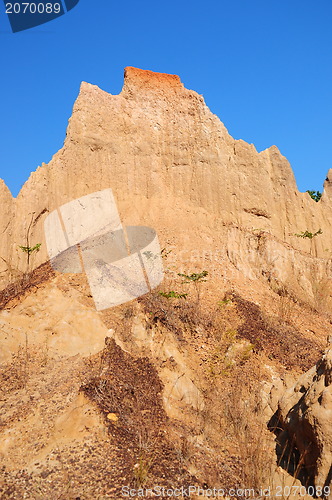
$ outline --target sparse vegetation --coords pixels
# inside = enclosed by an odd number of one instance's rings
[[[186,279],[185,283],[193,282],[198,283],[196,282],[201,282],[208,281],[202,278],[205,278],[208,274],[208,272],[207,271],[203,271],[200,273],[193,273],[189,275],[181,273],[178,273],[178,275]]]
[[[49,279],[55,276],[54,271],[48,261],[31,272],[26,274],[18,279],[9,284],[4,290],[0,291],[0,309],[5,307],[9,302],[20,297],[28,291],[36,288],[40,284]]]
[[[300,233],[295,233],[294,236],[305,239],[309,239],[311,243],[310,248],[310,253],[312,253],[312,247],[313,239],[317,236],[323,233],[321,229],[319,229],[319,230],[315,232],[311,232],[307,230]],[[317,253],[316,254],[317,256]]]
[[[297,233],[293,234],[298,237],[312,239],[317,236],[321,234],[322,234],[322,230],[320,228],[319,230],[313,233],[306,230],[306,231],[297,234]]]
[[[187,273],[178,273],[178,276],[183,277],[185,281],[182,283],[187,284],[193,283],[195,287],[196,292],[197,304],[198,309],[200,305],[200,284],[207,281],[206,279],[205,279],[208,274],[208,272],[204,270],[203,272],[197,273],[185,274]]]
[[[32,247],[23,246],[19,246],[20,249],[25,253],[27,253],[28,257],[34,252],[38,252],[40,250],[41,244],[42,243],[39,243]]]
[[[138,488],[142,488],[148,481],[149,477],[149,473],[153,463],[153,458],[149,457],[147,458],[144,453],[139,455],[138,462],[134,465],[133,469],[133,473],[135,480],[135,486]]]
[[[306,191],[313,200],[317,202],[321,199],[322,193],[320,191],[308,190]]]
[[[246,367],[237,369],[230,384],[221,396],[222,398],[224,418],[224,425],[228,432],[229,438],[234,444],[241,462],[240,487],[248,488],[249,484],[254,489],[256,494],[262,486],[267,483],[272,476],[275,466],[268,450],[271,445],[271,438],[263,422],[259,417],[262,411],[262,397],[258,386],[254,382],[251,370],[248,365]],[[256,373],[256,381],[262,377],[262,373]]]
[[[176,451],[168,441],[166,432],[167,426],[167,417],[162,402],[161,394],[163,387],[156,370],[147,358],[134,358],[129,354],[123,351],[111,338],[107,338],[106,347],[91,363],[86,373],[86,378],[83,382],[81,389],[89,399],[96,404],[103,416],[112,442],[116,442],[120,452],[124,458],[122,475],[118,493],[119,498],[123,481],[123,476],[126,475],[132,486],[137,488],[154,484],[159,484],[160,478],[170,474],[175,478],[180,474],[181,467],[177,457]],[[110,413],[118,415],[118,419],[114,421],[107,418]]]
[[[276,292],[279,297],[278,302],[278,317],[279,321],[290,324],[294,313],[295,305],[294,299],[291,294],[288,290],[285,284],[280,283],[282,284],[278,284],[278,288],[277,288]]]
[[[227,298],[226,298],[222,300],[217,303],[219,307],[223,308],[225,306],[230,305],[232,304],[232,300]]]
[[[182,298],[186,299],[188,294],[186,293],[179,293],[174,291],[166,292],[159,291],[158,293],[162,296],[168,299],[171,298]]]
[[[21,245],[17,246],[27,255],[27,261],[25,274],[30,272],[30,256],[36,253],[40,250],[41,243],[37,243],[36,245],[32,246],[30,241],[31,235],[31,230],[35,224],[39,217],[39,215],[34,221],[34,216],[35,212],[31,212],[31,219],[28,227],[26,231],[26,241],[25,245]]]
[[[182,482],[190,477],[187,471],[199,469],[199,480],[209,478],[209,486],[252,487],[257,490],[262,484],[266,484],[275,472],[274,455],[262,417],[263,407],[260,381],[264,378],[260,372],[268,357],[290,369],[294,367],[302,369],[312,365],[317,353],[317,345],[303,340],[295,328],[282,324],[292,317],[294,304],[286,289],[274,290],[280,300],[280,320],[273,325],[266,322],[258,305],[243,299],[234,292],[215,296],[207,307],[196,307],[201,295],[183,293],[181,287],[170,288],[168,281],[166,291],[154,291],[114,311],[105,312],[102,319],[109,318],[108,328],[114,329],[114,337],[119,339],[119,345],[110,337],[105,338],[105,351],[89,358],[81,389],[100,411],[114,449],[121,456],[120,479],[125,478],[132,487],[145,487],[175,478]],[[204,403],[188,402],[184,398],[180,402],[187,419],[186,424],[179,421],[173,429],[164,410],[165,401],[171,405],[168,388],[165,396],[160,369],[175,376],[176,383],[185,371],[176,372],[178,360],[173,351],[178,347],[178,354],[190,366],[192,377],[188,383],[198,387]],[[177,281],[190,286],[206,286],[207,271],[192,273],[177,273]],[[26,378],[29,388],[32,369],[32,350],[28,359],[23,350],[20,354],[21,369],[17,375],[22,389]],[[133,356],[124,350],[135,343],[134,326],[146,328],[151,343],[142,341],[142,351],[135,351]],[[173,338],[172,349],[165,348],[169,358],[158,358],[159,352],[163,350],[164,339]],[[46,342],[40,364],[42,369],[49,365],[48,346]],[[74,476],[70,476],[70,494],[78,494]],[[195,358],[197,352],[196,365],[190,365],[190,358]],[[119,488],[113,496],[119,497]],[[114,419],[109,418],[109,414],[116,415]]]
[[[31,247],[27,246],[23,246],[19,245],[19,247],[22,251],[22,252],[27,254],[27,260],[26,271],[23,276],[25,279],[30,270],[30,256],[34,254],[35,253],[39,252],[41,245],[41,243],[39,243]]]
[[[1,272],[0,274],[6,275],[4,276],[7,277],[9,283],[13,283],[11,282],[16,281],[22,276],[22,272],[12,265],[9,260],[7,260],[2,257],[0,257],[3,262],[5,263],[6,267],[6,269],[2,271]]]
[[[254,347],[251,343],[241,340],[238,336],[238,331],[231,329],[225,332],[216,346],[209,360],[208,367],[208,374],[214,377],[221,376],[223,377],[230,376],[234,367],[243,365],[243,363],[249,359],[253,351]]]

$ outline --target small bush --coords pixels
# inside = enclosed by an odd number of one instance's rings
[[[159,291],[159,295],[160,295],[168,299],[171,298],[182,298],[186,299],[188,294],[187,293],[183,293],[181,294],[174,291],[166,292]]]
[[[310,190],[305,191],[308,193],[313,200],[317,202],[321,199],[322,193],[318,191]]]
[[[307,230],[298,234],[297,233],[293,234],[298,237],[312,239],[317,236],[317,235],[322,234],[322,230],[320,229],[314,233],[307,231]]]

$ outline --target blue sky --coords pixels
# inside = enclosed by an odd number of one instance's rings
[[[63,144],[67,123],[82,80],[92,83],[113,94],[121,92],[124,66],[131,66],[180,75],[185,86],[202,94],[211,110],[218,115],[233,137],[253,143],[259,151],[275,144],[291,163],[300,190],[321,190],[327,171],[331,168],[332,106],[332,0],[236,0],[174,1],[128,0],[124,2],[109,0],[80,0],[77,6],[65,15],[39,27],[13,34],[5,13],[4,5],[0,2],[1,77],[0,81],[1,97],[0,174],[15,196],[32,171],[43,162],[47,163]]]

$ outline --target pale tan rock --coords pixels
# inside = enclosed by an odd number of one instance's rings
[[[64,295],[58,288],[55,281],[52,285],[48,285],[44,288],[40,288],[35,294],[28,295],[21,303],[11,309],[10,314],[5,310],[0,312],[1,343],[0,358],[0,367],[9,362],[17,352],[20,347],[30,351],[35,349],[42,350],[46,358],[53,358],[58,359],[63,357],[67,358],[77,355],[88,356],[103,349],[105,338],[109,332],[93,307],[89,308],[79,302],[79,294],[73,290],[68,294]]]
[[[178,76],[151,72],[128,67],[125,71],[124,87],[119,95],[110,95],[96,86],[83,82],[70,119],[63,148],[55,154],[48,165],[44,164],[32,173],[16,199],[12,199],[5,186],[0,184],[0,229],[3,236],[0,242],[0,255],[8,264],[2,261],[3,287],[16,273],[28,271],[26,256],[17,245],[42,243],[40,251],[31,257],[30,269],[47,260],[43,223],[48,213],[64,203],[104,188],[112,188],[123,224],[145,224],[155,228],[161,237],[161,243],[166,245],[171,234],[178,250],[219,252],[228,258],[219,267],[219,271],[235,269],[251,279],[262,279],[262,272],[291,286],[296,294],[314,301],[317,288],[331,285],[332,217],[331,170],[328,175],[321,201],[317,203],[306,193],[299,193],[290,165],[275,146],[258,153],[253,145],[231,137],[222,123],[207,107],[202,96],[184,87]],[[323,232],[311,241],[293,236],[304,231],[316,232],[320,227]]]
[[[154,362],[158,367],[158,374],[164,386],[162,395],[165,410],[170,417],[175,418],[183,419],[183,408],[189,407],[191,412],[196,411],[202,411],[204,407],[204,398],[195,381],[195,377],[194,370],[188,358],[188,354],[181,352],[177,343],[172,334],[166,330],[158,329],[152,332],[146,329],[145,316],[141,313],[136,315],[133,321],[129,339],[125,344],[116,332],[113,337],[123,350],[127,351],[134,355],[146,356]]]
[[[282,427],[286,430],[290,439],[294,439],[297,447],[304,460],[308,471],[312,478],[316,487],[328,486],[331,481],[332,453],[332,432],[331,428],[332,408],[332,349],[328,349],[317,365],[304,374],[296,383],[286,391],[279,401],[279,412]]]
[[[62,394],[59,386],[57,397],[66,408],[62,411],[53,414],[45,408],[45,402],[46,396],[38,398],[40,402],[35,410],[30,412],[22,421],[10,424],[1,432],[0,451],[0,463],[4,459],[8,469],[26,468],[30,471],[38,470],[35,464],[43,461],[50,452],[69,444],[73,445],[85,441],[93,432],[101,438],[106,434],[106,429],[102,422],[102,418],[95,406],[90,402],[82,392],[74,396],[71,402],[71,394]],[[59,377],[55,375],[55,381],[60,385]],[[37,453],[35,447],[37,441],[40,449]]]

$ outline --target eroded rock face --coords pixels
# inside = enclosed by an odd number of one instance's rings
[[[317,365],[304,374],[296,383],[286,391],[279,401],[279,410],[280,422],[287,434],[288,440],[294,441],[303,459],[309,477],[317,487],[330,486],[332,478],[332,431],[331,427],[332,409],[332,348],[329,348]]]
[[[330,250],[332,246],[332,195],[330,170],[321,201],[317,204],[307,194],[298,192],[291,166],[275,146],[258,153],[253,145],[232,138],[220,120],[207,108],[201,95],[184,87],[178,76],[126,68],[123,91],[118,95],[110,95],[96,86],[83,82],[70,119],[63,148],[54,156],[48,165],[43,165],[33,172],[16,199],[12,198],[4,184],[0,184],[0,230],[3,236],[0,241],[1,270],[4,286],[16,274],[27,270],[26,254],[19,250],[18,245],[42,243],[41,250],[32,256],[29,265],[32,269],[47,260],[43,223],[48,213],[68,201],[105,188],[112,188],[123,224],[146,224],[161,233],[161,243],[168,243],[166,235],[173,234],[178,248],[217,250],[228,256],[230,265],[245,273],[260,277],[263,264],[272,275],[282,271],[294,279],[294,287],[310,295],[312,284],[310,277],[314,266],[319,280],[330,273]],[[305,231],[316,232],[320,227],[324,233],[313,240],[298,238],[293,234]],[[268,249],[264,254],[257,237],[262,232],[269,236]]]

